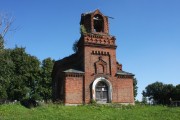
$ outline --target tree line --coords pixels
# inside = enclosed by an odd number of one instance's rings
[[[170,105],[172,101],[180,101],[180,84],[179,84],[175,86],[171,84],[165,84],[161,82],[154,82],[156,83],[149,84],[142,93],[143,97],[143,102],[147,101],[146,100],[147,97],[148,99],[148,100],[153,102],[153,104],[159,104],[166,105]]]
[[[15,29],[17,28],[12,28],[12,25],[14,21],[14,17],[13,17],[7,13],[1,12],[0,13],[0,100],[9,100],[11,101],[16,100],[20,101],[26,99],[42,100],[42,99],[46,101],[50,99],[51,99],[52,93],[51,94],[52,89],[51,84],[52,81],[51,74],[53,68],[54,62],[54,60],[50,58],[47,58],[41,61],[36,57],[26,53],[25,48],[21,47],[16,47],[12,49],[7,49],[4,47],[5,43],[5,37],[8,32],[17,30]]]
[[[10,101],[16,100],[20,101],[24,99],[33,99],[38,100],[42,99],[47,101],[47,100],[51,99],[52,94],[51,91],[52,87],[51,86],[51,74],[53,67],[54,62],[55,61],[50,58],[48,58],[44,59],[41,63],[36,57],[26,53],[25,48],[19,47],[16,46],[14,49],[7,49],[1,48],[0,51],[0,98],[6,100],[12,100]]]

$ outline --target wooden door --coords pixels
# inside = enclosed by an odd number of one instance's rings
[[[99,102],[108,102],[108,87],[105,82],[100,81],[100,82],[97,83],[96,88],[96,101]]]

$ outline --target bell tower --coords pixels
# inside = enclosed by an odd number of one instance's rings
[[[103,71],[107,71],[102,74],[107,74],[111,75],[114,70],[115,73],[116,65],[116,56],[115,52],[116,46],[115,42],[116,38],[115,37],[110,35],[109,32],[109,30],[108,17],[103,15],[98,9],[93,12],[89,12],[81,14],[81,19],[80,23],[81,29],[81,35],[80,39],[78,43],[78,49],[82,54],[83,57],[84,55],[84,70],[85,72],[90,70],[91,69],[92,69],[91,74],[95,74],[99,73],[97,72],[98,70],[103,68]],[[97,65],[98,61],[103,61],[101,65]],[[98,66],[103,66],[100,68],[96,66]]]
[[[115,40],[117,39],[109,34],[109,30],[108,17],[103,15],[98,9],[93,12],[89,12],[81,14],[81,19],[80,23],[81,29],[81,35],[80,39],[78,43],[78,51],[80,51],[83,57],[83,64],[85,75],[85,79],[84,83],[85,85],[84,89],[85,93],[84,92],[85,98],[85,102],[88,102],[91,95],[93,94],[88,91],[89,89],[89,85],[96,79],[103,78],[107,78],[107,81],[111,81],[109,79],[115,76],[117,71],[116,52],[116,47]],[[109,90],[108,99],[106,102],[111,102],[111,90]]]
[[[92,33],[98,33],[109,34],[108,19],[108,17],[103,15],[98,9],[96,11],[92,12],[84,13],[81,15],[81,19],[80,23],[81,27],[84,27],[86,31],[83,32]]]

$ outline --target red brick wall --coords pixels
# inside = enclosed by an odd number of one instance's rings
[[[65,84],[65,103],[68,104],[82,104],[83,102],[83,94],[82,96],[83,90],[83,77],[66,77]]]
[[[95,79],[95,68],[94,63],[98,61],[100,55],[94,55],[93,56],[92,51],[109,52],[109,55],[101,55],[103,62],[104,60],[107,64],[107,74],[110,76],[114,76],[115,76],[116,70],[116,58],[115,49],[104,48],[90,47],[86,46],[85,49],[85,56],[84,54],[85,60],[85,102],[88,103],[90,102],[91,98],[91,92],[90,94],[91,85]],[[109,79],[109,82],[111,78],[112,80],[114,79],[110,77]],[[112,83],[114,82],[112,81],[110,82]]]
[[[117,71],[116,54],[115,49],[107,48],[102,48],[92,47],[86,46],[84,50],[85,50],[85,56],[84,54],[85,62],[85,102],[88,103],[90,102],[91,98],[91,92],[90,94],[91,85],[95,79],[95,71],[94,64],[97,60],[98,61],[100,55],[92,55],[92,51],[100,51],[109,52],[109,55],[107,56],[103,56],[102,54],[102,60],[106,62],[107,64],[107,73],[109,74],[108,76],[108,80],[111,82],[113,90],[112,93],[112,102],[125,103],[132,103],[134,102],[133,91],[133,82],[132,78],[119,78],[115,77]],[[110,74],[111,72],[111,76]]]
[[[133,82],[132,78],[119,78],[115,80],[113,84],[113,101],[111,102],[124,103],[134,103],[133,87]]]

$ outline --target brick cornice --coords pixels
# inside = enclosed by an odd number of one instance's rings
[[[116,49],[118,47],[115,45],[107,45],[94,43],[84,43],[84,46],[99,47],[100,48],[107,48]]]
[[[65,77],[83,77],[84,75],[84,73],[65,73]]]
[[[105,34],[102,33],[98,34],[86,33],[88,34],[83,34],[85,35],[81,36],[81,40],[83,40],[84,45],[87,46],[103,47],[110,48],[115,48],[117,47],[115,43],[116,38],[113,36],[112,36]]]
[[[133,76],[131,75],[120,75],[116,74],[115,76],[118,78],[133,78]]]
[[[111,76],[108,74],[93,74],[94,78],[95,79],[101,77],[103,77],[107,79]]]

